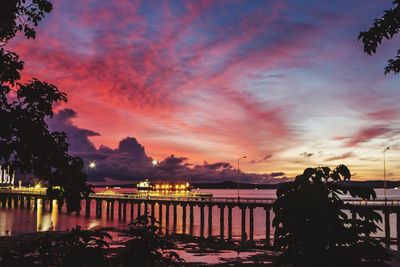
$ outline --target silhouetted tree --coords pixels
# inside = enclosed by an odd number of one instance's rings
[[[49,13],[52,9],[52,5],[50,1],[44,0],[2,0],[0,4],[0,42],[6,42],[14,37],[18,31],[23,31],[27,38],[35,38],[36,34],[35,28],[41,20],[45,17],[45,13]]]
[[[390,259],[389,254],[378,241],[369,237],[371,233],[376,233],[379,228],[376,223],[382,221],[381,215],[367,207],[353,206],[345,202],[339,197],[349,193],[352,197],[365,199],[376,198],[374,189],[341,185],[340,180],[349,180],[351,175],[347,167],[340,165],[333,170],[327,167],[307,168],[302,175],[297,176],[294,181],[282,185],[277,191],[277,198],[273,205],[275,216],[273,223],[275,230],[275,237],[274,244],[277,249],[284,249],[277,262],[277,266],[307,266],[311,267],[318,266],[334,267],[341,266],[389,266],[384,261]],[[344,210],[352,210],[358,218],[350,218]]]
[[[66,135],[61,132],[49,132],[45,119],[53,117],[53,106],[58,103],[67,101],[66,94],[62,92],[55,86],[34,78],[25,84],[19,83],[24,64],[16,53],[9,51],[4,48],[8,41],[14,37],[18,31],[23,31],[26,37],[34,39],[36,35],[35,28],[45,15],[52,10],[52,4],[45,0],[1,0],[0,5],[0,132],[0,160],[3,168],[9,168],[13,171],[17,170],[23,173],[32,173],[38,178],[48,182],[50,195],[56,193],[51,191],[53,187],[58,186],[62,187],[62,195],[57,197],[66,197],[68,211],[78,210],[80,206],[80,197],[89,193],[90,189],[86,185],[86,176],[83,170],[83,161],[77,157],[73,157],[68,154],[68,144]]]
[[[379,19],[375,19],[372,27],[368,31],[360,32],[359,36],[359,40],[361,39],[364,45],[364,52],[370,55],[375,54],[378,47],[382,43],[383,38],[387,39],[391,39],[395,34],[399,33],[400,29],[400,0],[396,0],[392,3],[396,6],[391,9],[384,11],[384,15]],[[396,73],[396,74],[400,72],[400,49],[399,49],[395,58],[388,60],[388,64],[385,68],[385,74],[392,72]]]
[[[121,250],[117,256],[115,263],[116,266],[171,266],[183,262],[183,261],[176,252],[167,250],[175,247],[173,243],[166,241],[164,237],[158,234],[159,228],[159,224],[154,217],[143,215],[137,218],[133,223],[129,224],[129,228],[125,233],[126,236],[131,238],[123,244],[125,247]]]

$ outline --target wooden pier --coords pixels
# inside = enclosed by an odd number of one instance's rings
[[[235,207],[240,210],[241,236],[242,241],[254,241],[254,208],[262,208],[265,213],[265,242],[270,245],[271,229],[271,219],[272,205],[275,199],[271,198],[222,198],[218,197],[154,196],[127,194],[106,194],[96,193],[84,198],[82,208],[86,217],[94,216],[98,218],[105,216],[109,219],[114,219],[114,211],[117,205],[117,215],[119,220],[124,221],[128,220],[132,221],[138,216],[145,214],[156,216],[155,206],[158,205],[158,222],[164,226],[164,233],[168,234],[170,230],[176,231],[178,219],[182,226],[182,233],[193,235],[194,219],[194,208],[199,209],[200,238],[204,238],[206,232],[208,237],[212,237],[213,229],[213,209],[219,209],[219,227],[219,234],[214,237],[224,240],[232,240],[232,211]],[[41,207],[43,211],[52,211],[54,199],[50,199],[44,192],[34,192],[30,190],[0,190],[0,204],[1,208],[31,209],[37,209],[39,198],[42,203]],[[388,247],[392,239],[390,234],[391,227],[389,218],[391,214],[396,214],[396,245],[400,250],[400,200],[377,200],[369,201],[349,199],[344,201],[354,206],[364,206],[383,213],[385,242]],[[205,229],[205,209],[208,213],[208,229]],[[63,201],[57,201],[58,211],[62,212]],[[182,211],[181,218],[178,218],[177,207],[180,206]],[[170,228],[170,213],[172,213],[172,228]],[[95,211],[92,215],[91,205],[95,205]],[[187,213],[189,213],[189,225],[187,225]],[[129,208],[129,218],[126,217]],[[224,217],[227,210],[227,218]]]

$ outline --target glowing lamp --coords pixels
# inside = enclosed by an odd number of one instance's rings
[[[91,161],[88,166],[89,166],[90,169],[94,169],[96,166],[96,162],[95,161]]]

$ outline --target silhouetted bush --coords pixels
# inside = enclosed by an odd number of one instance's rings
[[[129,224],[129,229],[125,232],[125,236],[131,238],[124,243],[124,248],[121,249],[116,258],[114,264],[117,266],[173,266],[182,262],[184,262],[176,252],[167,250],[174,248],[174,244],[170,242],[166,241],[164,237],[159,235],[158,232],[160,227],[159,224],[154,217],[144,215],[138,217],[133,223]]]
[[[84,267],[95,266],[97,267],[108,266],[108,261],[106,257],[106,249],[110,247],[106,239],[112,239],[108,233],[96,230],[83,230],[78,226],[70,231],[65,233],[56,233],[50,232],[41,234],[31,242],[20,244],[10,249],[0,249],[0,266],[5,267],[11,266],[16,267],[35,266],[40,267],[55,266],[66,267],[79,266]]]
[[[376,197],[375,191],[369,188],[347,187],[338,183],[341,179],[350,180],[350,172],[346,166],[340,165],[333,170],[327,167],[307,168],[302,175],[297,176],[294,181],[282,185],[277,191],[277,199],[273,205],[275,216],[273,223],[275,230],[275,239],[274,244],[277,249],[284,249],[277,262],[277,266],[306,266],[310,267],[317,266],[350,266],[354,267],[361,266],[389,266],[384,261],[390,259],[389,254],[378,241],[370,238],[370,234],[376,233],[379,228],[376,223],[382,221],[381,216],[376,212],[365,207],[356,207],[344,203],[340,196],[348,193],[352,196],[357,198],[368,199]],[[350,210],[357,214],[357,219],[350,218],[344,210]]]

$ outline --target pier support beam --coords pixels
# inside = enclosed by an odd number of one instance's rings
[[[85,209],[85,215],[86,217],[90,217],[91,201],[91,199],[90,198],[86,198]]]
[[[223,241],[224,239],[224,206],[220,206],[220,240]]]
[[[162,232],[162,228],[163,214],[163,210],[162,203],[159,202],[158,204],[158,208],[159,214],[158,219],[160,227],[159,231],[160,233]]]
[[[42,211],[45,212],[46,210],[46,200],[43,196],[42,201]]]
[[[186,234],[186,204],[182,204],[182,233],[185,234]]]
[[[190,235],[193,235],[194,217],[193,205],[191,204],[189,204],[189,229]]]
[[[254,239],[254,208],[252,207],[249,208],[250,218],[250,222],[249,237],[250,241],[253,241]]]
[[[34,210],[36,211],[38,207],[38,202],[39,200],[36,196],[34,199]],[[10,202],[9,204],[11,205]]]
[[[123,221],[126,221],[127,209],[127,205],[125,204],[127,204],[124,200],[122,204],[123,206],[122,216],[123,215],[122,217]]]
[[[99,218],[103,217],[102,216],[102,206],[103,200],[99,200]]]
[[[114,200],[112,200],[110,201],[111,209],[111,214],[110,215],[112,216],[110,216],[112,220],[114,217]]]
[[[6,196],[2,196],[2,207],[5,208],[7,203],[7,197]]]
[[[396,238],[397,244],[397,250],[400,251],[400,211],[399,209],[396,213],[396,220],[397,236],[397,240]]]
[[[168,203],[164,206],[166,207],[165,226],[166,226],[165,229],[165,234],[168,235],[169,233],[169,210],[170,204]]]
[[[173,232],[176,233],[177,227],[177,204],[173,204]]]
[[[49,212],[51,213],[53,210],[53,200],[55,199],[51,198],[49,200]],[[81,213],[80,212],[80,207],[79,210],[78,209],[77,214]]]
[[[231,240],[232,238],[232,207],[230,206],[228,206],[228,240]]]
[[[110,201],[108,200],[106,200],[106,218],[109,219],[110,217]]]
[[[8,196],[7,199],[7,206],[8,208],[12,208],[12,196]]]
[[[102,214],[102,200],[96,199],[96,216],[97,218],[101,218]]]
[[[24,209],[24,202],[25,198],[26,197],[22,196],[20,198],[20,209]]]
[[[212,236],[212,205],[209,205],[208,208],[208,237],[211,238]]]
[[[65,201],[61,198],[59,198],[58,197],[57,202],[58,213],[62,213],[62,209],[64,202]],[[36,203],[36,198],[35,201]]]
[[[14,207],[16,210],[19,206],[18,203],[19,205],[18,201],[19,199],[18,195],[15,195],[14,198]]]
[[[118,202],[118,220],[121,220],[122,214],[122,203],[120,199]]]
[[[132,200],[130,203],[130,221],[133,222],[134,220],[134,203]]]
[[[271,225],[270,220],[270,208],[266,207],[263,209],[265,209],[266,215],[265,219],[266,235],[266,244],[269,245],[270,243],[270,223]]]
[[[31,198],[29,195],[26,199],[27,205],[27,209],[30,210],[31,208]]]
[[[385,237],[385,245],[388,250],[390,247],[390,219],[389,221],[390,214],[388,210],[384,210],[384,219]]]
[[[151,204],[151,210],[152,224],[154,224],[155,214],[155,204],[153,201]]]
[[[144,215],[147,216],[148,214],[148,203],[146,202],[144,202]]]
[[[247,239],[246,228],[246,207],[241,207],[241,215],[242,213],[241,220],[241,240],[244,241]]]
[[[141,215],[141,204],[143,203],[139,202],[137,204],[137,217],[140,217]]]
[[[200,205],[200,237],[203,238],[204,238],[204,205]]]

